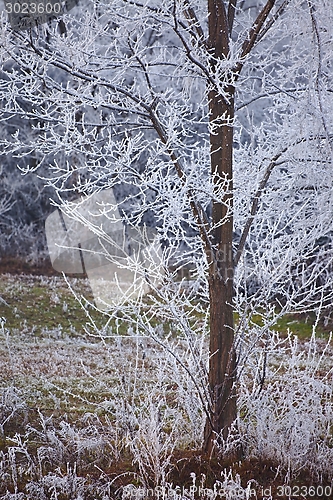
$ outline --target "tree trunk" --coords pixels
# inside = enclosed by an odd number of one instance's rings
[[[234,90],[231,79],[225,83],[223,97],[214,89],[209,90],[209,103],[211,132],[210,139],[211,170],[216,196],[221,197],[221,193],[225,192],[220,202],[213,201],[212,222],[212,238],[213,248],[209,270],[210,314],[210,341],[209,384],[211,401],[210,418],[206,421],[203,451],[210,454],[214,453],[214,441],[220,437],[227,438],[232,424],[236,418],[236,396],[235,392],[236,360],[234,345],[233,295],[233,279],[234,269],[232,248],[233,228],[233,174],[232,167],[233,145]],[[209,0],[209,34],[210,50],[212,57],[211,69],[214,75],[216,60],[229,57],[229,31],[227,18],[223,2],[219,0]]]

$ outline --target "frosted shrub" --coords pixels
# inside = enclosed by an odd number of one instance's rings
[[[244,435],[247,454],[254,457],[273,460],[292,473],[296,473],[304,467],[318,474],[333,472],[333,437],[332,433],[333,413],[332,382],[332,369],[326,366],[330,343],[324,346],[313,336],[307,344],[301,344],[290,335],[284,341],[277,333],[272,339],[270,347],[266,348],[266,369],[258,348],[252,355],[252,367],[256,366],[256,371],[251,371],[251,362],[242,377],[240,394],[241,402],[240,432]],[[264,378],[258,385],[258,373],[260,366],[259,359],[265,371]]]
[[[28,422],[29,412],[22,428],[25,432],[7,437],[7,448],[0,455],[0,497],[12,500],[16,487],[18,500],[70,499],[79,500],[91,494],[94,500],[113,498],[116,490],[119,498],[140,498],[144,490],[158,488],[166,494],[180,495],[182,486],[171,482],[176,452],[183,450],[201,448],[205,415],[198,389],[203,388],[195,370],[205,359],[205,342],[195,344],[197,357],[191,356],[187,342],[163,337],[157,326],[152,332],[163,345],[158,347],[150,339],[132,336],[105,343],[106,365],[112,378],[101,379],[98,389],[108,396],[95,405],[95,410],[69,423],[67,416],[62,419],[47,418],[40,412],[34,424]],[[295,337],[284,338],[273,332],[259,347],[253,348],[244,365],[239,368],[239,396],[240,400],[238,425],[225,445],[225,451],[231,450],[235,443],[241,439],[246,458],[268,459],[284,474],[282,480],[287,482],[305,468],[318,478],[333,471],[332,410],[332,372],[330,368],[330,345],[313,337],[308,343],[299,343]],[[224,491],[227,499],[250,498],[251,483],[242,487],[238,476],[228,469],[216,481],[215,489]],[[27,410],[21,394],[12,388],[4,392],[2,406],[6,410],[4,420]],[[201,497],[196,489],[194,498],[211,498],[212,490],[202,485]],[[91,471],[100,471],[100,478],[88,481],[85,475]],[[255,337],[259,327],[250,330],[243,340]],[[111,477],[107,472],[112,464],[121,464]],[[130,469],[123,473],[121,463],[133,463]],[[197,478],[192,487],[198,487],[202,484]],[[128,486],[119,489],[119,482]],[[23,485],[24,496],[19,497]]]
[[[166,476],[170,470],[170,463],[172,458],[172,454],[177,444],[177,431],[179,431],[179,418],[168,423],[168,412],[162,409],[163,401],[157,404],[148,400],[141,408],[136,410],[138,414],[133,421],[135,430],[127,434],[127,444],[132,454],[134,463],[138,465],[141,480],[145,486],[164,484]],[[167,426],[171,427],[167,432]]]
[[[14,387],[8,387],[3,390],[2,395],[0,402],[0,436],[5,436],[6,432],[6,428],[12,421],[16,420],[16,424],[20,420],[26,421],[27,417],[27,413],[28,409],[26,404],[22,397]]]
[[[164,484],[172,468],[172,457],[175,450],[188,447],[199,447],[201,442],[203,427],[203,411],[198,392],[190,375],[194,368],[185,342],[172,343],[166,339],[162,339],[166,348],[154,348],[145,349],[143,360],[141,352],[137,350],[136,357],[128,365],[125,371],[123,364],[118,373],[119,380],[116,399],[108,401],[109,411],[115,416],[112,424],[113,436],[117,439],[118,445],[123,446],[130,452],[134,464],[138,470],[138,477],[144,487],[155,486]],[[181,367],[171,352],[176,353],[178,358],[186,369]],[[138,347],[140,339],[136,340]],[[130,342],[125,339],[124,343]]]
[[[38,483],[34,482],[30,482],[27,487],[28,498],[42,500],[49,498],[53,500],[59,500],[65,497],[72,500],[83,500],[85,496],[85,479],[76,475],[76,466],[72,469],[68,464],[66,474],[62,474],[59,470],[58,474],[53,473],[49,473],[41,479]]]
[[[2,498],[1,496],[2,500],[26,500],[26,496],[22,493],[11,493],[7,491],[7,492]],[[43,500],[42,497],[41,500]]]
[[[190,475],[192,481],[192,485],[185,487],[178,484],[166,483],[162,486],[148,489],[144,489],[133,485],[128,485],[123,488],[122,493],[122,500],[129,499],[136,500],[144,498],[158,498],[162,500],[174,499],[181,500],[195,499],[206,500],[214,500],[219,498],[227,500],[246,500],[252,497],[255,491],[252,487],[252,481],[250,480],[245,488],[241,486],[241,479],[239,474],[235,474],[230,470],[225,469],[221,471],[221,479],[216,481],[211,488],[206,485],[206,477],[203,473],[199,479],[193,471]]]

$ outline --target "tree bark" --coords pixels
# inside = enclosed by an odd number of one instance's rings
[[[215,442],[222,438],[226,439],[229,434],[230,428],[237,416],[236,409],[235,381],[236,377],[236,359],[234,345],[233,290],[233,279],[234,269],[232,243],[233,235],[233,172],[232,167],[233,145],[234,87],[231,77],[225,83],[223,95],[220,95],[216,89],[209,89],[209,104],[211,132],[210,137],[211,173],[213,180],[215,198],[221,198],[221,192],[224,192],[221,200],[213,201],[212,220],[212,244],[213,249],[209,267],[210,321],[210,342],[209,383],[211,403],[210,418],[206,421],[203,452],[211,454],[216,452]],[[209,14],[209,41],[212,58],[211,68],[214,74],[216,63],[219,59],[227,58],[229,53],[229,27],[226,13],[223,2],[219,0],[208,0]]]

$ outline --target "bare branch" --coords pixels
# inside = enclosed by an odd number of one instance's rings
[[[175,8],[173,11],[174,25],[173,27],[174,31],[177,35],[181,41],[185,49],[187,56],[191,62],[193,62],[204,74],[207,79],[210,83],[212,85],[215,87],[215,83],[208,69],[199,61],[193,56],[192,51],[192,50],[187,43],[185,38],[180,31],[178,27],[179,22],[177,18]]]
[[[320,87],[320,80],[322,73],[322,61],[321,38],[316,18],[315,13],[315,9],[313,4],[311,0],[308,0],[308,4],[310,12],[313,29],[315,36],[316,43],[317,47],[318,61],[318,68],[316,74],[316,92],[319,106],[321,114],[321,118],[322,124],[326,134],[327,138],[329,137],[329,133],[327,125],[324,116],[324,107],[321,94]]]
[[[228,19],[229,29],[230,35],[231,35],[233,27],[237,2],[237,0],[229,0],[228,11]]]
[[[194,30],[195,30],[198,36],[199,41],[204,44],[204,39],[205,39],[203,30],[200,24],[196,14],[192,6],[190,5],[189,0],[186,0],[185,3],[187,5],[187,9],[185,10],[185,14],[187,18],[190,22],[190,26],[194,26]]]
[[[243,42],[242,49],[240,57],[241,61],[249,54],[256,43],[260,32],[269,14],[274,6],[276,0],[268,0],[266,4],[262,10],[257,17],[250,30],[247,39]],[[239,74],[245,62],[240,62],[236,65],[235,72]]]
[[[285,11],[291,0],[284,0],[284,1],[272,17],[266,24],[261,31],[257,39],[256,43],[257,43],[263,38],[273,25],[276,21]]]
[[[199,230],[206,254],[209,263],[213,254],[212,247],[209,235],[210,229],[210,225],[206,215],[200,203],[196,201],[192,192],[188,189],[188,196],[190,201],[190,205],[195,218],[197,221]],[[151,119],[155,129],[163,144],[168,147],[168,153],[176,169],[178,176],[185,186],[186,177],[175,153],[170,148],[168,145],[168,140],[167,135],[155,112],[151,108]]]
[[[234,259],[234,264],[236,267],[244,250],[246,241],[248,235],[258,209],[259,201],[270,177],[275,167],[281,162],[277,162],[283,154],[287,152],[290,148],[295,146],[301,143],[306,141],[307,139],[303,137],[299,139],[292,144],[287,146],[274,156],[267,167],[263,177],[259,184],[258,188],[252,200],[250,214],[246,222],[241,236],[236,255]]]
[[[275,91],[272,91],[261,94],[240,105],[235,108],[237,112],[238,111],[244,108],[260,99],[269,97],[270,96],[279,94],[283,93],[289,95],[289,92],[299,92],[309,90],[306,88],[302,89],[300,88],[296,88],[294,89],[289,89],[285,90],[283,89],[279,89]],[[290,94],[290,98],[296,99],[298,98]]]
[[[280,158],[283,153],[287,151],[288,147],[276,155],[274,157],[268,166],[256,192],[252,200],[250,215],[246,222],[241,236],[236,255],[234,259],[234,265],[237,266],[244,249],[246,240],[255,217],[258,208],[259,200],[273,170],[276,165],[277,160]]]

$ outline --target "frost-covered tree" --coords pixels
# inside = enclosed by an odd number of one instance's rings
[[[56,188],[59,206],[68,190],[88,196],[105,188],[113,188],[123,220],[136,228],[144,223],[156,226],[163,241],[163,264],[165,272],[161,286],[155,287],[148,307],[144,300],[123,303],[122,321],[135,321],[137,331],[163,342],[153,331],[156,318],[185,335],[191,346],[191,356],[196,359],[199,335],[210,334],[209,371],[199,363],[188,373],[200,395],[206,418],[203,450],[210,453],[225,445],[236,422],[237,377],[251,349],[262,337],[268,343],[271,325],[285,312],[306,311],[326,304],[331,295],[331,261],[329,240],[332,230],[332,62],[333,14],[329,0],[165,0],[153,1],[120,0],[91,2],[87,0],[62,19],[62,29],[58,30],[58,21],[25,31],[13,31],[3,22],[1,37],[1,58],[6,77],[0,88],[6,112],[34,122],[34,138],[25,141],[18,129],[10,141],[2,141],[6,152],[26,159],[33,153],[38,160],[35,169],[48,165],[47,181]],[[174,269],[191,263],[191,287],[186,291],[174,281],[175,274],[167,269],[171,262]],[[253,335],[253,316],[261,316],[260,334]],[[258,388],[263,389],[266,363],[258,374]],[[72,217],[78,216],[70,202],[61,208]],[[97,223],[90,228],[103,240],[103,228]],[[112,204],[100,207],[104,217],[116,208]],[[29,113],[18,102],[34,103]],[[15,70],[7,69],[13,60],[17,65]],[[327,245],[320,245],[322,236],[327,238]]]
[[[2,202],[2,206],[6,206],[6,210],[1,218],[0,227],[0,257],[19,257],[35,262],[40,262],[47,257],[46,243],[44,233],[45,219],[52,209],[49,199],[54,193],[53,187],[44,187],[45,183],[32,172],[27,173],[27,167],[32,169],[36,162],[36,156],[32,153],[26,158],[21,159],[2,150],[0,156],[0,198]],[[0,136],[9,141],[16,130],[20,130],[21,140],[30,142],[34,137],[33,128],[35,124],[33,119],[22,122],[21,116],[12,112],[3,101],[1,108]],[[19,69],[14,60],[10,60],[3,68],[4,72],[0,71],[0,81],[6,81],[6,72]],[[17,96],[17,106],[23,111],[31,113],[33,103],[21,100]]]

